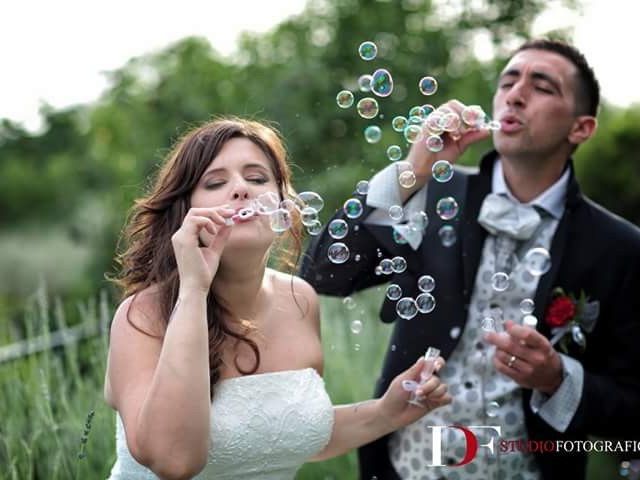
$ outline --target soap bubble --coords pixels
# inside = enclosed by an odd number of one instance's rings
[[[404,133],[405,140],[409,143],[415,143],[421,140],[423,135],[421,126],[416,125],[409,125],[405,128]]]
[[[392,145],[388,147],[386,152],[387,156],[390,161],[395,161],[399,160],[402,156],[402,150],[400,146],[396,145]]]
[[[289,229],[292,225],[292,220],[291,215],[289,211],[285,209],[278,209],[269,214],[270,220],[270,226],[272,230],[277,233],[281,233]]]
[[[446,247],[451,247],[456,243],[457,237],[454,227],[450,225],[443,225],[438,232],[442,245]]]
[[[436,135],[430,135],[426,140],[426,147],[432,152],[436,153],[441,151],[444,147],[444,141],[440,136]]]
[[[378,96],[383,97],[387,97],[392,93],[393,89],[393,80],[391,75],[388,70],[384,69],[377,69],[372,75],[371,91]]]
[[[497,272],[492,275],[491,280],[492,288],[496,291],[501,292],[506,290],[509,286],[509,275],[503,272]]]
[[[363,326],[361,321],[359,320],[353,320],[350,326],[352,333],[357,334],[361,333]]]
[[[298,194],[296,198],[297,200],[296,204],[301,212],[306,207],[314,209],[317,213],[321,211],[324,205],[324,201],[320,195],[314,192],[310,191],[306,191]]]
[[[418,84],[420,92],[424,95],[432,95],[436,93],[438,86],[437,80],[430,76],[425,76],[419,80]]]
[[[400,318],[404,319],[409,320],[415,317],[418,312],[418,308],[414,299],[409,297],[405,297],[397,301],[396,307],[396,312]]]
[[[435,308],[436,304],[435,299],[430,293],[422,293],[416,297],[415,302],[418,310],[422,313],[428,313],[432,312]]]
[[[381,269],[381,273],[387,275],[389,275],[393,273],[393,263],[391,259],[383,259],[380,263],[379,265]]]
[[[387,287],[386,294],[387,298],[388,298],[393,301],[398,300],[402,295],[402,290],[400,286],[396,284],[391,284]]]
[[[345,109],[350,107],[353,105],[354,99],[353,93],[347,90],[342,90],[337,94],[336,98],[336,102],[339,107]]]
[[[358,79],[358,84],[360,91],[364,92],[368,92],[371,91],[372,76],[369,74],[364,74],[366,75],[361,75]]]
[[[372,125],[365,128],[364,132],[364,136],[367,142],[372,144],[379,142],[382,136],[382,132],[379,126]]]
[[[413,171],[407,170],[399,174],[398,179],[399,184],[404,188],[410,188],[414,186],[417,180],[415,175]]]
[[[366,41],[361,43],[358,49],[359,56],[364,60],[368,62],[376,58],[377,52],[377,47],[375,43],[371,41]]]
[[[301,220],[302,224],[308,227],[316,221],[318,220],[318,212],[314,209],[310,207],[305,207],[301,212]]]
[[[361,195],[365,195],[368,193],[369,187],[369,182],[366,180],[362,180],[357,183],[356,188],[356,192]]]
[[[534,276],[541,276],[548,272],[551,267],[551,257],[548,251],[540,246],[529,250],[525,255],[523,260],[526,270]]]
[[[520,310],[523,314],[527,315],[533,313],[535,305],[533,300],[528,298],[524,299],[520,302]]]
[[[331,262],[335,264],[341,264],[345,262],[349,259],[350,253],[348,248],[345,244],[340,242],[336,242],[329,246],[328,251],[328,257]]]
[[[392,123],[392,127],[394,131],[399,132],[403,132],[406,127],[407,127],[408,123],[407,119],[403,116],[397,116],[393,118]]]
[[[348,233],[348,226],[347,222],[341,219],[334,219],[329,223],[328,230],[329,235],[334,239],[338,240],[345,238]]]
[[[363,208],[362,204],[359,200],[355,198],[351,198],[346,201],[343,206],[343,209],[347,217],[352,219],[357,218],[363,213]]]
[[[315,236],[321,233],[322,229],[322,223],[318,220],[316,220],[307,226],[307,231],[310,235]]]
[[[435,281],[433,277],[429,275],[422,275],[418,280],[418,286],[419,290],[423,292],[428,293],[434,290],[435,286]]]
[[[397,256],[391,259],[392,263],[392,268],[393,272],[398,273],[402,273],[406,270],[407,266],[407,262],[404,258],[400,256]]]
[[[402,219],[403,215],[403,208],[399,205],[392,205],[389,209],[389,216],[392,220],[396,221],[400,221]]]
[[[365,97],[360,100],[357,104],[357,110],[359,115],[363,118],[367,119],[371,119],[377,116],[379,112],[379,108],[377,100],[371,97]]]
[[[444,220],[451,220],[457,215],[458,211],[458,204],[456,200],[452,197],[444,197],[437,201],[436,207],[436,211],[440,218]]]
[[[434,179],[439,182],[442,183],[448,182],[453,176],[454,172],[452,165],[446,160],[438,160],[433,164],[432,169],[432,174]]]

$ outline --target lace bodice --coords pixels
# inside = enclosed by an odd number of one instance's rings
[[[291,480],[302,464],[325,447],[330,438],[334,420],[332,404],[325,389],[323,380],[312,367],[307,369],[265,373],[222,380],[217,384],[212,405],[209,456],[205,469],[195,478],[202,479]],[[149,470],[137,463],[128,450],[121,418],[117,415],[116,437],[117,459],[111,473],[110,480],[157,479],[155,475]]]

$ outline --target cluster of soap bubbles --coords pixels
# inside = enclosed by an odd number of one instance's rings
[[[387,298],[392,301],[397,301],[396,306],[396,312],[399,317],[408,320],[414,318],[418,313],[422,313],[426,314],[431,312],[435,309],[436,301],[434,297],[431,293],[435,288],[435,280],[429,275],[423,275],[418,280],[418,288],[421,293],[414,298],[410,297],[402,297],[403,293],[402,288],[396,284],[389,284],[386,291]]]
[[[410,145],[420,142],[431,152],[438,153],[445,148],[445,134],[457,141],[466,131],[480,129],[497,130],[501,128],[500,123],[491,119],[478,104],[466,106],[459,112],[447,105],[436,107],[429,103],[410,107],[406,115],[396,115],[391,121],[392,130],[401,135],[401,141],[386,148],[386,158],[397,165],[398,182],[401,187],[411,189],[417,181],[412,165],[402,159],[404,154],[402,143]],[[357,89],[365,95],[356,102],[355,91],[343,90],[336,95],[336,104],[346,110],[354,105],[358,115],[368,121],[379,116],[380,103],[394,92],[394,79],[388,68],[376,68],[373,72],[362,75],[357,79]],[[396,303],[396,311],[401,318],[410,319],[420,312],[427,313],[435,309],[435,300],[431,293],[436,284],[430,276],[424,276],[419,279],[420,294],[415,298],[403,297],[402,287],[394,283],[387,287],[386,296]],[[394,241],[399,244],[408,243],[401,232],[414,231],[424,231],[430,222],[425,212],[408,215],[400,205],[394,205],[388,210],[389,217],[394,224],[404,221],[409,223],[392,228]],[[333,220],[328,227],[328,233],[336,242],[329,247],[329,260],[337,264],[346,262],[350,255],[348,247],[340,241],[349,234],[349,226],[345,220]],[[551,258],[547,249],[536,247],[528,251],[522,260],[523,267],[532,275],[540,276],[548,272],[551,266]],[[454,220],[461,209],[456,199],[451,196],[445,196],[436,202],[436,214],[446,222]],[[387,275],[404,272],[407,268],[405,259],[401,257],[381,259],[375,270],[376,275]],[[443,159],[435,162],[431,168],[434,181],[442,183],[450,181],[454,174],[454,169],[450,162]],[[437,78],[425,74],[416,84],[421,95],[431,96],[437,93],[439,87]],[[443,224],[437,232],[442,245],[447,248],[457,244],[457,232],[453,225]],[[364,209],[360,198],[349,198],[342,207],[347,219],[355,219],[361,216]],[[374,42],[366,41],[358,46],[358,56],[368,63],[377,58],[378,48]],[[509,287],[511,282],[508,274],[504,272],[495,272],[491,279],[491,288],[497,292],[505,292]],[[365,141],[372,144],[379,143],[383,137],[382,125],[369,125],[364,128]],[[526,324],[535,324],[533,299],[524,299],[519,306]],[[483,328],[495,329],[501,326],[502,318],[494,312],[483,319]],[[496,416],[499,406],[495,401],[486,405],[487,416]],[[368,191],[368,182],[362,181],[362,188],[356,188],[359,194],[366,195]],[[311,222],[314,216],[308,214],[302,219]]]
[[[375,268],[376,275],[390,275],[394,273],[398,274],[402,273],[406,270],[407,266],[407,262],[404,258],[400,256],[396,256],[391,259],[386,258],[382,259],[379,263]]]
[[[628,478],[630,480],[640,480],[640,460],[636,459],[637,460],[626,460],[621,462],[619,468],[619,475],[624,478]]]

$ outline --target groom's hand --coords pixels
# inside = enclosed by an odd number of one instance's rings
[[[563,374],[563,368],[560,356],[550,343],[548,339],[532,328],[516,324],[512,321],[506,321],[506,332],[498,333],[491,332],[485,335],[486,341],[496,346],[496,350],[493,362],[496,370],[512,379],[521,387],[538,390],[548,395],[553,395],[562,382]]]

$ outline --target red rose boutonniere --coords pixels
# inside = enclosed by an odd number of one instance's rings
[[[578,298],[572,295],[567,295],[562,288],[556,288],[553,292],[553,299],[547,308],[545,316],[545,321],[551,328],[552,337],[551,344],[554,345],[559,342],[559,347],[566,353],[568,350],[568,343],[569,331],[571,334],[571,338],[583,351],[586,347],[586,342],[585,331],[590,333],[593,329],[599,312],[599,302],[596,301],[590,302],[583,290]]]

